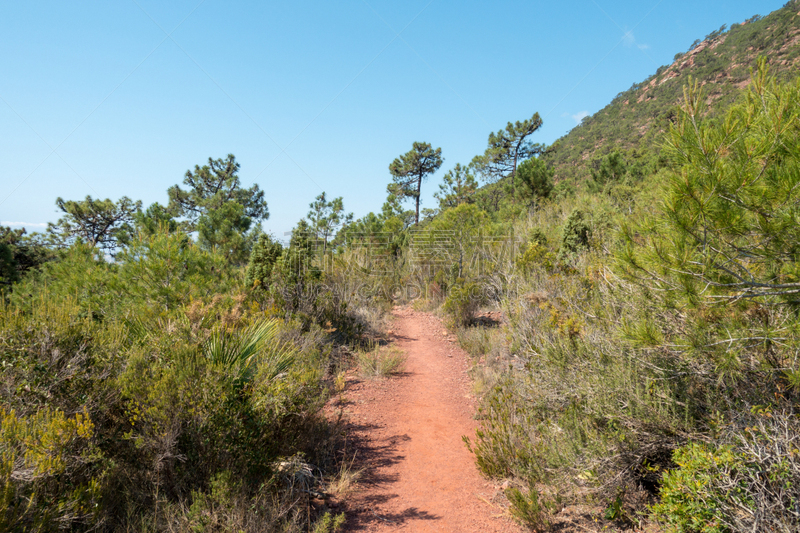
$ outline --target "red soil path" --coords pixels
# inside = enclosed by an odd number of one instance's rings
[[[473,457],[466,448],[461,436],[474,436],[477,424],[474,419],[475,399],[470,393],[468,370],[468,355],[460,349],[438,319],[431,315],[404,307],[393,310],[395,323],[390,335],[394,344],[405,352],[407,359],[404,373],[386,380],[348,381],[345,412],[351,425],[349,434],[356,449],[355,467],[366,469],[356,494],[347,500],[346,532],[386,532],[391,531],[472,533],[515,532],[523,531],[510,520],[499,506],[490,503],[498,494],[497,488],[478,473]]]

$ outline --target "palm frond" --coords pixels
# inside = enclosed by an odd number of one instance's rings
[[[206,357],[213,365],[242,374],[252,375],[256,368],[260,369],[265,379],[272,380],[277,378],[289,370],[294,363],[296,354],[294,348],[284,343],[280,343],[277,338],[278,326],[278,321],[273,319],[264,321],[253,325],[243,330],[231,332],[221,328],[215,331],[206,342],[203,347],[203,352]]]

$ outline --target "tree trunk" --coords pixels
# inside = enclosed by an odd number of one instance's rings
[[[512,186],[512,201],[516,201],[515,187],[516,171],[519,152],[519,148],[518,146],[516,150],[515,150],[513,167],[511,176]]]
[[[422,175],[420,175],[417,180],[416,203],[415,225],[417,225],[419,220],[419,209],[420,199],[421,187]]]

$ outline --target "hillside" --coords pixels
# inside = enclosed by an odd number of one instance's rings
[[[542,123],[539,113],[489,135],[486,152],[446,173],[435,197],[439,205],[415,221],[421,184],[442,166],[441,150],[421,141],[388,165],[392,177],[382,209],[353,221],[342,199],[319,194],[284,245],[260,230],[272,188],[243,187],[234,154],[188,169],[182,183],[166,188],[168,203],[147,206],[130,199],[56,200],[62,217],[43,234],[0,228],[0,531],[326,533],[393,530],[510,531],[509,517],[534,532],[643,531],[726,533],[800,530],[800,76],[800,0],[793,0],[777,12],[714,32],[586,120],[549,149],[529,142]],[[687,88],[690,75],[706,89]]]
[[[690,77],[697,80],[704,86],[713,113],[726,109],[737,99],[750,80],[750,70],[759,56],[765,56],[773,73],[781,80],[797,73],[800,59],[800,2],[792,0],[782,8],[764,17],[755,16],[728,29],[724,27],[695,42],[689,51],[677,54],[672,64],[660,67],[652,76],[617,95],[606,107],[589,117],[554,144],[555,149],[548,157],[555,170],[555,181],[580,181],[589,176],[590,169],[583,162],[593,161],[616,150],[627,151],[654,148],[671,121],[675,120],[678,102]]]

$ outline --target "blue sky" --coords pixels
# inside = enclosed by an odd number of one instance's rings
[[[0,144],[4,161],[0,173],[0,225],[25,223],[29,231],[42,230],[41,224],[58,219],[55,198],[129,198],[166,203],[166,188],[182,181],[186,169],[233,152],[241,164],[242,185],[257,183],[265,190],[271,213],[263,228],[281,236],[306,214],[309,202],[324,189],[330,197],[343,196],[346,209],[358,216],[380,209],[390,177],[387,165],[419,140],[442,148],[445,163],[439,173],[423,186],[423,206],[433,207],[432,195],[446,170],[484,151],[489,132],[539,111],[545,122],[534,141],[550,143],[570,130],[581,117],[601,109],[619,92],[644,79],[695,41],[721,26],[780,8],[786,1],[720,0],[582,0],[554,2],[411,0],[396,2],[376,0],[253,2],[128,0],[95,2],[0,2]]]

